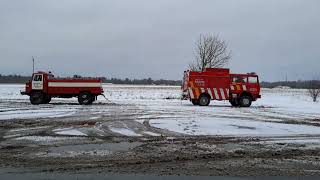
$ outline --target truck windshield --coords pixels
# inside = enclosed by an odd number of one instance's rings
[[[256,77],[248,77],[248,82],[251,83],[258,83],[258,78]]]
[[[42,75],[35,75],[33,79],[33,81],[42,81]]]
[[[239,76],[236,76],[232,78],[232,82],[241,83],[246,83],[247,82],[247,78]]]

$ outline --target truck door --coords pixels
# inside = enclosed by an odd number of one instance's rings
[[[249,76],[248,79],[248,88],[249,88],[248,90],[254,95],[252,96],[256,96],[260,94],[260,89],[259,80],[257,76]]]
[[[43,74],[34,74],[32,81],[32,89],[35,90],[43,90]]]

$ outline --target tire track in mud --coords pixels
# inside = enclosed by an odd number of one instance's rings
[[[104,132],[109,135],[116,136],[126,136],[126,134],[115,131],[115,129],[126,131],[130,134],[131,133],[127,131],[132,131],[132,136],[141,136],[145,137],[156,136],[176,136],[181,134],[173,132],[166,130],[157,128],[150,126],[149,121],[154,114],[149,112],[147,108],[141,108],[133,104],[129,106],[122,106],[125,108],[117,111],[108,116],[108,120],[105,120],[98,125],[100,127],[94,127]],[[106,116],[103,117],[106,118]],[[148,118],[145,117],[148,116]]]
[[[224,175],[239,174],[245,175],[249,172],[241,170],[247,169],[254,170],[255,174],[259,174],[273,170],[288,175],[295,172],[286,170],[293,165],[303,170],[315,170],[319,168],[319,163],[315,163],[320,155],[318,149],[299,149],[295,146],[284,146],[282,145],[268,146],[252,144],[246,144],[252,142],[257,142],[257,139],[212,138],[187,137],[173,140],[172,142],[162,140],[145,143],[125,152],[120,152],[108,155],[103,157],[85,154],[74,157],[63,157],[59,158],[45,157],[37,158],[31,148],[22,148],[18,146],[10,150],[24,156],[18,159],[13,163],[22,163],[27,167],[38,166],[36,170],[45,171],[52,171],[77,172],[83,170],[92,170],[94,169],[118,173],[120,172],[127,173],[125,172],[138,173],[145,172],[156,174],[198,174],[197,168],[201,167],[203,171],[199,173],[211,173],[215,174],[216,167],[219,170],[223,169]],[[305,163],[301,161],[294,164],[290,160],[302,159],[309,156],[310,162],[306,168]],[[12,157],[7,156],[0,159],[0,162],[11,162]],[[262,168],[256,166],[261,165],[269,166]],[[185,163],[189,166],[180,166]],[[281,169],[277,166],[282,163]],[[76,164],[74,167],[70,164]],[[234,171],[237,169],[242,171]]]
[[[242,108],[241,111],[245,113],[251,114],[254,118],[248,118],[249,120],[252,119],[256,121],[258,121],[269,122],[274,123],[291,124],[316,126],[320,127],[320,119],[316,119],[318,117],[313,115],[313,119],[309,116],[294,114],[293,114],[289,112],[286,113],[284,112],[272,110],[275,108],[263,108],[263,111],[261,111],[257,112],[254,108]],[[283,117],[286,116],[288,117]]]
[[[12,102],[0,102],[0,106],[3,108],[10,108],[19,113],[19,111],[27,109],[28,112],[21,112],[22,116],[18,118],[10,118],[10,120],[4,119],[0,121],[0,126],[1,130],[2,140],[6,140],[2,137],[9,138],[17,138],[25,136],[53,136],[57,135],[53,131],[54,129],[59,128],[72,127],[79,128],[83,125],[82,121],[90,121],[91,113],[97,111],[93,109],[102,109],[106,108],[115,107],[116,105],[111,106],[106,103],[98,103],[91,106],[81,106],[75,103],[71,102],[55,102],[45,105],[33,106],[35,105],[26,104],[26,102],[20,102],[14,101]],[[36,112],[42,111],[46,112],[55,111],[53,115],[41,117],[32,117],[24,118],[23,115],[33,114],[36,110]],[[66,114],[65,110],[72,111],[72,114]],[[98,112],[96,114],[104,114],[106,111]],[[17,112],[16,114],[12,114],[12,116],[17,116]],[[45,130],[40,128],[46,126]],[[7,112],[9,111],[4,109],[3,112]],[[94,116],[96,113],[93,113]]]
[[[59,117],[55,117],[55,115],[48,117],[43,117],[15,118],[13,119],[0,121],[0,125],[2,137],[9,138],[17,138],[25,136],[53,136],[57,135],[52,130],[59,128],[73,128],[81,131],[91,137],[99,137],[108,136],[112,137],[119,136],[126,136],[128,135],[116,132],[111,128],[121,128],[135,133],[139,136],[155,136],[178,135],[178,133],[171,132],[152,127],[147,123],[141,123],[139,117],[145,115],[149,115],[145,108],[142,109],[134,104],[129,104],[123,105],[104,103],[97,103],[90,106],[81,106],[76,103],[70,102],[55,102],[45,105],[35,106],[25,102],[19,102],[15,101],[13,102],[0,102],[0,107],[11,108],[12,112],[27,110],[31,115],[35,111],[51,111],[53,110],[57,112],[62,111],[63,114],[66,109],[69,109],[73,111],[71,115],[67,115]],[[47,128],[40,128],[45,126]],[[22,112],[24,115],[26,112]]]

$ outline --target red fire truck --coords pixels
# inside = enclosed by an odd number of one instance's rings
[[[211,100],[229,100],[232,106],[249,107],[251,106],[252,101],[255,101],[259,98],[261,98],[260,91],[260,87],[258,75],[254,73],[240,74],[230,74],[230,69],[220,68],[206,68],[204,72],[185,71],[182,85],[183,98],[188,99],[195,105],[208,106]]]
[[[52,98],[68,98],[77,97],[79,104],[87,105],[91,104],[96,100],[98,95],[103,95],[102,80],[95,78],[80,78],[76,77],[72,78],[55,78],[51,72],[47,73],[42,71],[32,74],[32,80],[28,81],[25,86],[25,91],[21,92],[22,95],[29,95],[31,103],[36,105],[41,104],[46,104],[50,102]]]

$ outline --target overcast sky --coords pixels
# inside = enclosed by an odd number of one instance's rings
[[[219,34],[220,38],[227,41],[233,56],[228,66],[234,72],[257,72],[264,81],[284,80],[287,74],[289,80],[308,79],[320,76],[320,0],[315,0],[0,0],[0,74],[21,74],[28,75],[32,71],[31,56],[35,57],[37,70],[51,70],[58,75],[71,75],[76,74],[96,76],[140,78],[149,77],[156,79],[181,79],[182,73],[194,59],[194,51],[195,43],[201,34]]]

